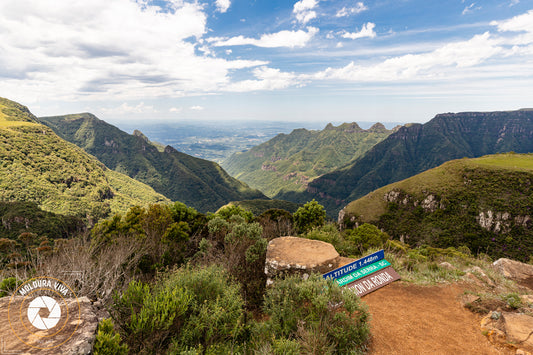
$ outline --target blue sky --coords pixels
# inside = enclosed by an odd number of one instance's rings
[[[23,103],[39,116],[89,111],[110,122],[150,120],[158,121],[233,120],[425,122],[440,112],[507,110],[533,106],[533,1],[519,0],[484,1],[454,0],[431,1],[413,0],[354,1],[350,0],[249,1],[239,0],[194,1],[178,0],[1,0],[0,5],[0,95]]]

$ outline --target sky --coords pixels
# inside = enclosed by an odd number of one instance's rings
[[[533,107],[533,0],[377,0],[373,1],[331,0],[219,0],[212,1],[162,0],[0,0],[0,96],[25,104],[37,116],[90,112],[109,122],[218,120],[335,121],[426,122],[439,113],[446,112],[509,110]]]

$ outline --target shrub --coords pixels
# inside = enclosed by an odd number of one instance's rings
[[[112,309],[114,319],[130,349],[136,353],[163,353],[167,351],[178,354],[183,351],[203,353],[204,348],[216,354],[217,349],[228,349],[240,341],[244,330],[244,302],[241,296],[239,285],[233,282],[227,272],[218,265],[196,269],[185,267],[167,275],[152,287],[139,282],[132,282],[124,293],[116,296]]]
[[[368,223],[365,223],[354,229],[345,231],[346,239],[351,241],[356,244],[361,252],[362,252],[370,248],[382,248],[386,242],[390,239],[389,235],[373,225]]]
[[[121,323],[121,327],[126,335],[126,340],[130,346],[136,353],[143,352],[157,352],[167,347],[175,327],[183,321],[183,317],[188,309],[192,298],[183,288],[163,286],[152,290],[148,285],[133,281],[120,297],[116,297],[113,307],[115,317]]]
[[[293,216],[295,225],[299,233],[304,233],[316,227],[320,227],[325,223],[326,217],[326,212],[323,206],[313,199],[312,201],[308,202],[301,207],[295,212]]]
[[[93,355],[123,355],[128,354],[128,348],[126,344],[121,344],[121,338],[119,334],[115,331],[114,326],[111,319],[103,319],[98,326],[98,331],[95,339],[95,343],[93,349]]]
[[[17,288],[17,279],[14,277],[10,277],[3,279],[0,283],[0,297],[4,297],[8,295],[12,292]]]
[[[519,294],[515,293],[511,293],[503,295],[502,296],[502,300],[506,302],[509,307],[513,309],[517,309],[521,307],[522,305],[522,301]]]
[[[265,295],[264,311],[269,318],[266,322],[266,326],[258,328],[256,335],[265,337],[265,331],[279,339],[284,338],[298,341],[303,350],[310,353],[328,353],[331,349],[333,353],[344,354],[361,350],[369,338],[368,313],[367,308],[353,292],[343,290],[334,282],[330,280],[325,280],[319,275],[313,275],[307,280],[303,280],[296,276],[292,276],[282,280],[277,280]]]

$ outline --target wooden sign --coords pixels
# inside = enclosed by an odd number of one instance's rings
[[[351,273],[362,268],[378,261],[384,259],[384,250],[379,250],[379,251],[364,257],[353,262],[331,271],[323,275],[324,279],[328,278],[337,279],[343,276]]]
[[[335,280],[339,285],[339,286],[343,286],[347,284],[351,283],[359,279],[367,276],[371,274],[387,267],[391,265],[387,260],[381,260],[376,262],[342,277]]]
[[[356,293],[359,297],[363,296],[395,281],[400,279],[400,277],[396,271],[392,267],[388,267],[382,270],[371,274],[363,278],[349,284],[345,287]]]

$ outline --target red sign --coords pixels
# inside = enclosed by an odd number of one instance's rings
[[[399,275],[392,267],[388,267],[384,269],[349,284],[345,286],[347,288],[356,293],[359,297],[363,296],[395,281],[400,279]]]

